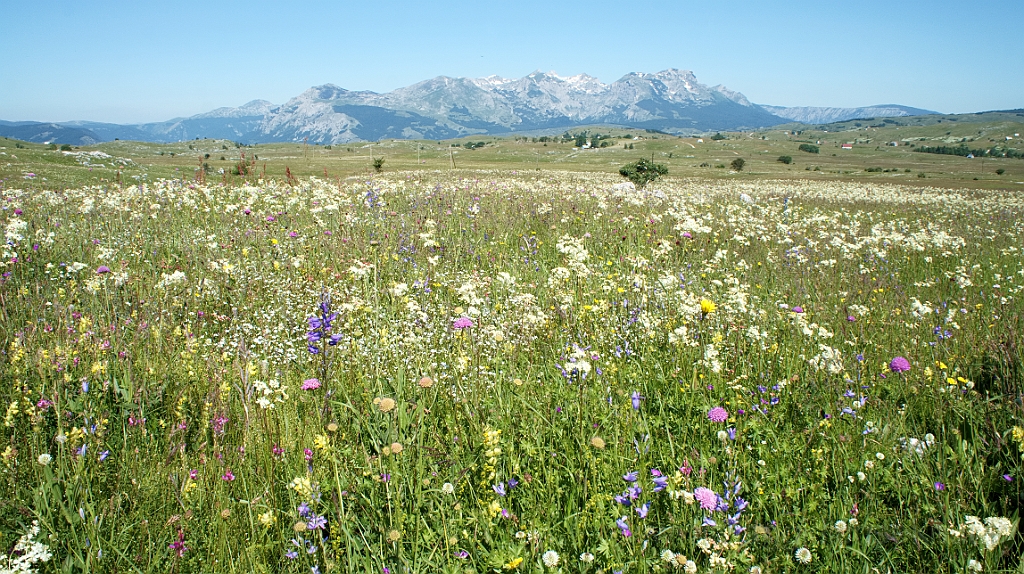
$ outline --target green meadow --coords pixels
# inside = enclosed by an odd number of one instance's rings
[[[4,249],[0,270],[0,572],[357,572],[364,573],[577,572],[1023,572],[1024,541],[1018,529],[1024,492],[1024,257],[1024,160],[921,154],[908,145],[1007,145],[1024,126],[1014,114],[995,117],[934,117],[872,127],[878,120],[687,138],[601,126],[585,129],[597,150],[549,134],[336,145],[114,142],[63,151],[0,139]],[[670,174],[640,190],[622,184],[619,166],[652,155]]]

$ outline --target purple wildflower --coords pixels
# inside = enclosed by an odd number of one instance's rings
[[[640,403],[643,398],[638,392],[634,391],[631,396],[632,406],[634,410],[639,410],[640,406]]]
[[[622,479],[627,482],[636,482],[638,478],[639,474],[637,471],[632,471],[622,476]]]
[[[492,489],[493,489],[495,493],[504,498],[507,494],[505,487],[505,483],[499,481],[499,483],[492,485]]]
[[[804,313],[804,309],[800,306],[795,306],[790,310],[795,313]]]
[[[908,360],[902,356],[898,356],[893,358],[889,366],[891,371],[895,373],[901,373],[910,370],[911,366]]]
[[[707,413],[707,417],[713,422],[719,423],[724,422],[728,419],[729,415],[727,410],[720,406],[716,406]]]
[[[716,509],[718,505],[718,495],[713,491],[704,487],[697,487],[693,493],[694,497],[700,504],[703,509],[712,511]]]
[[[936,482],[935,481],[934,486],[937,491],[944,491],[946,488],[945,484],[941,482]]]
[[[104,265],[100,265],[96,270],[96,274],[103,274],[110,273],[112,269]]]
[[[306,379],[302,384],[301,387],[302,390],[314,390],[320,388],[321,382],[316,378]]]
[[[620,530],[624,537],[629,537],[632,533],[628,526],[629,525],[625,522],[626,516],[624,516],[616,521],[616,525]]]
[[[473,326],[473,321],[469,318],[465,317],[461,317],[455,320],[452,325],[453,329],[462,330]]]
[[[653,479],[654,486],[653,492],[659,492],[666,489],[668,485],[668,479],[663,476],[658,476]]]
[[[650,508],[650,503],[646,503],[639,507],[635,508],[636,511],[640,518],[642,519],[646,518],[649,512]]]
[[[326,526],[327,522],[326,517],[313,514],[310,518],[307,524],[307,528],[310,530],[315,530],[322,529]]]

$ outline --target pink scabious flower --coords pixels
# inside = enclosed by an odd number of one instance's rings
[[[311,378],[304,381],[301,386],[301,390],[314,390],[320,388],[321,382],[316,378]]]
[[[461,317],[453,322],[452,327],[459,330],[474,326],[473,325],[473,321],[469,318],[465,317]]]
[[[112,271],[111,270],[108,266],[102,265],[96,269],[96,274],[102,274],[109,273]]]
[[[898,356],[893,358],[889,365],[891,371],[895,373],[901,373],[910,370],[911,366],[908,360],[902,356]]]
[[[803,313],[804,311],[804,309],[800,306],[795,306],[790,310],[795,313]]]
[[[693,493],[694,497],[700,504],[704,510],[713,511],[718,507],[718,495],[713,491],[704,487],[697,487]]]
[[[707,413],[707,417],[713,422],[719,423],[724,422],[728,419],[729,415],[728,411],[720,406],[718,406],[713,408]]]

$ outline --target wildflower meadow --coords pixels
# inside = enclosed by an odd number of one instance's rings
[[[1018,529],[1024,482],[1024,256],[1024,194],[821,181],[663,179],[640,191],[604,173],[467,171],[405,172],[340,179],[249,180],[236,184],[173,180],[57,190],[4,188],[0,224],[5,231],[0,283],[0,572],[353,572],[378,574],[500,572],[1021,572],[1024,543]]]

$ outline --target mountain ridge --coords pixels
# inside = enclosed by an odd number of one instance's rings
[[[30,140],[83,145],[116,139],[169,142],[203,137],[253,143],[290,141],[329,144],[383,139],[443,139],[472,135],[495,135],[548,129],[557,130],[597,124],[650,129],[681,135],[763,128],[795,121],[816,120],[841,121],[873,110],[880,118],[933,112],[897,105],[839,108],[785,107],[754,104],[743,94],[720,85],[710,87],[699,82],[692,71],[672,68],[658,72],[631,72],[608,84],[585,73],[568,76],[538,70],[518,79],[489,76],[481,78],[438,76],[387,92],[352,91],[331,83],[311,87],[280,105],[259,98],[235,108],[224,107],[189,117],[149,123],[124,125],[98,122],[0,122],[0,135],[16,132]]]

